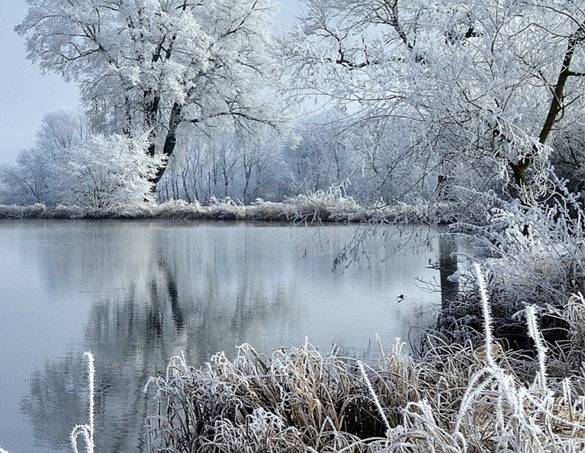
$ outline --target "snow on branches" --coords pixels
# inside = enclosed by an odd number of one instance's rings
[[[65,189],[62,200],[66,204],[89,208],[108,209],[139,205],[144,202],[154,201],[153,185],[151,179],[165,160],[163,156],[157,156],[151,157],[143,152],[147,141],[147,133],[143,133],[136,137],[130,137],[114,134],[110,136],[98,135],[93,136],[80,146],[71,150],[68,161],[62,171]]]
[[[270,34],[277,5],[271,0],[218,0],[198,2],[150,0],[108,1],[78,0],[29,0],[29,13],[16,31],[26,38],[28,56],[45,70],[55,72],[79,85],[82,99],[88,108],[93,125],[99,132],[131,134],[149,130],[147,151],[150,155],[163,154],[168,158],[173,154],[182,128],[192,125],[204,130],[212,126],[224,130],[250,129],[255,125],[273,122],[277,116],[266,99],[266,91],[275,69],[270,53]],[[167,167],[161,164],[151,180],[157,184]]]

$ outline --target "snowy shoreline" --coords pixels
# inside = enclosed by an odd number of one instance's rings
[[[331,222],[360,223],[398,223],[433,224],[440,223],[437,206],[416,206],[404,204],[384,205],[364,207],[351,200],[337,200],[333,203],[304,196],[300,196],[283,202],[271,202],[259,200],[250,205],[244,205],[229,199],[216,201],[208,205],[175,201],[158,204],[150,203],[137,206],[106,208],[87,208],[76,206],[49,206],[38,204],[24,206],[16,205],[0,205],[0,220],[47,219],[119,219],[138,220],[153,219],[184,220],[253,221],[319,223]]]

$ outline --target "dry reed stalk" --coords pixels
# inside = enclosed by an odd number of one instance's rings
[[[576,451],[583,447],[583,433],[585,433],[584,416],[578,415],[583,409],[570,400],[573,390],[569,380],[564,381],[562,391],[564,396],[560,399],[555,398],[555,393],[549,388],[546,376],[546,351],[536,319],[534,308],[527,307],[527,323],[537,351],[538,369],[536,380],[531,387],[522,383],[510,368],[505,368],[495,362],[490,329],[491,322],[486,293],[482,290],[486,331],[486,366],[475,373],[472,377],[462,400],[454,430],[469,446],[478,451],[521,451],[534,452],[557,451]],[[483,280],[479,278],[480,289]],[[478,275],[482,274],[478,267]]]
[[[232,362],[223,354],[217,354],[208,365],[198,370],[187,367],[183,358],[174,358],[166,378],[152,379],[157,389],[157,414],[148,418],[149,432],[148,444],[151,451],[162,451],[170,447],[184,452],[199,448],[208,451],[235,451],[225,446],[239,438],[237,451],[246,451],[271,444],[269,451],[278,451],[283,444],[298,445],[301,451],[311,448],[319,451],[344,448],[361,450],[359,438],[383,437],[384,425],[366,384],[359,377],[355,369],[334,354],[323,356],[309,344],[288,351],[276,350],[268,361],[247,344],[240,347],[236,358]],[[251,424],[258,427],[259,436],[242,437],[242,433],[249,432]],[[243,440],[248,447],[240,445]]]
[[[582,320],[585,319],[585,299],[581,293],[571,295],[563,314],[563,318],[568,322],[570,331],[568,349],[568,362],[581,365],[585,360],[585,325]]]

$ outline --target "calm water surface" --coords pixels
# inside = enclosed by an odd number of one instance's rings
[[[331,226],[316,228],[238,224],[158,222],[17,221],[0,223],[0,445],[13,453],[70,451],[68,440],[72,426],[86,422],[86,375],[83,351],[90,350],[95,354],[97,371],[96,434],[97,452],[140,452],[142,423],[152,404],[152,396],[142,391],[149,377],[163,373],[170,356],[183,351],[191,365],[201,365],[219,350],[233,356],[237,345],[248,342],[261,352],[270,353],[274,348],[298,346],[308,340],[326,353],[335,343],[344,354],[365,358],[376,356],[375,334],[379,335],[385,347],[390,348],[395,337],[407,338],[415,328],[432,324],[441,299],[439,294],[423,290],[421,281],[439,281],[438,272],[428,268],[429,260],[437,261],[436,247],[418,247],[406,238],[414,233],[429,234],[412,230],[391,233],[384,241],[374,241],[356,265],[332,272],[333,258],[355,233],[354,226]],[[403,302],[396,301],[399,294],[405,295]]]

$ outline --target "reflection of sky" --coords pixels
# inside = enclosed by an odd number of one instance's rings
[[[408,334],[411,323],[427,323],[429,318],[414,320],[413,311],[424,308],[437,300],[437,294],[422,293],[416,285],[415,277],[430,280],[434,275],[425,268],[426,255],[414,255],[403,252],[398,252],[383,264],[372,262],[372,267],[350,267],[341,273],[332,273],[327,267],[326,261],[316,265],[322,269],[308,268],[303,276],[310,282],[310,287],[306,289],[304,296],[307,302],[306,330],[314,343],[324,347],[335,342],[342,346],[353,348],[366,347],[377,333],[385,345],[390,345],[395,337],[405,338]],[[402,293],[406,299],[399,304],[396,297]],[[320,275],[319,280],[311,280],[311,275]]]
[[[25,451],[36,451],[33,445],[30,424],[20,412],[20,400],[28,394],[31,374],[42,366],[46,358],[64,354],[71,342],[80,341],[89,310],[89,300],[81,294],[72,297],[47,291],[47,282],[43,279],[39,267],[38,256],[29,253],[34,246],[29,242],[31,237],[30,231],[17,227],[15,223],[5,223],[0,225],[0,333],[0,445],[12,452]]]
[[[377,333],[388,350],[397,335],[405,339],[412,323],[420,325],[433,320],[429,306],[440,301],[439,295],[419,291],[415,279],[432,280],[437,273],[424,267],[434,254],[426,249],[414,255],[408,248],[387,256],[383,264],[384,248],[380,242],[371,246],[371,269],[366,262],[332,273],[333,257],[350,238],[351,227],[306,228],[237,226],[232,224],[148,222],[45,222],[0,223],[0,280],[6,283],[0,287],[0,327],[3,337],[0,348],[0,370],[13,370],[0,374],[0,445],[12,451],[53,451],[31,446],[29,422],[19,412],[19,403],[28,392],[31,373],[42,370],[46,360],[52,369],[69,350],[80,356],[87,348],[95,352],[101,380],[107,384],[103,397],[108,399],[100,423],[128,422],[122,414],[119,421],[111,411],[139,407],[141,403],[128,389],[142,389],[147,377],[163,369],[171,355],[185,351],[190,362],[197,366],[221,349],[233,356],[237,345],[247,341],[263,353],[278,347],[300,346],[307,336],[310,342],[328,352],[334,342],[345,352],[361,354],[370,344],[375,354],[374,338]],[[39,381],[53,390],[59,383],[41,374]],[[392,238],[385,242],[387,250],[393,250]],[[54,432],[53,420],[43,429]],[[395,298],[399,293],[406,297],[400,304]],[[65,375],[58,378],[66,381],[78,377]],[[133,409],[140,419],[142,411]]]

